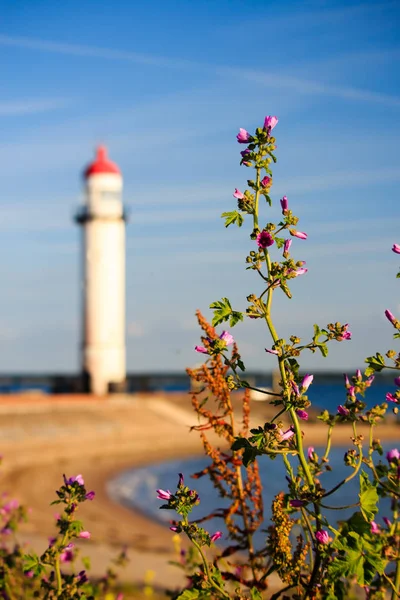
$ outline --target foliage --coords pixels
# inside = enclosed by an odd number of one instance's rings
[[[63,484],[56,492],[57,498],[52,504],[61,505],[62,512],[56,516],[57,534],[49,540],[49,545],[40,556],[32,551],[24,552],[24,548],[19,544],[17,534],[20,523],[26,520],[26,510],[14,499],[9,500],[5,494],[0,507],[1,528],[0,561],[0,597],[6,600],[27,600],[35,598],[69,600],[90,600],[95,598],[106,600],[122,600],[124,595],[117,590],[115,569],[111,566],[99,581],[90,580],[87,572],[90,567],[89,558],[79,557],[79,550],[75,545],[75,541],[80,538],[86,540],[90,538],[90,533],[84,530],[83,523],[76,518],[79,507],[83,502],[93,500],[95,492],[86,490],[82,474],[67,479],[64,474]],[[125,565],[128,559],[124,550],[114,561],[116,565]],[[84,568],[77,569],[77,564],[80,560]]]
[[[311,446],[305,451],[301,422],[307,420],[310,403],[307,393],[314,376],[301,373],[299,358],[304,351],[319,352],[326,358],[331,342],[347,342],[352,336],[349,325],[331,321],[324,328],[315,323],[308,342],[293,334],[287,341],[280,337],[272,317],[272,297],[281,291],[290,299],[297,278],[308,273],[304,262],[291,256],[292,241],[307,239],[307,234],[297,229],[299,218],[291,211],[286,195],[280,201],[281,217],[277,223],[260,221],[260,199],[265,198],[267,206],[272,206],[272,165],[275,161],[276,142],[272,132],[279,119],[269,116],[253,135],[241,128],[236,140],[247,147],[241,153],[241,165],[255,170],[255,178],[247,180],[248,189],[233,191],[238,203],[237,210],[223,213],[226,227],[235,223],[241,227],[250,220],[249,236],[251,247],[245,260],[247,269],[255,271],[262,285],[261,292],[248,294],[246,309],[234,311],[227,297],[210,305],[214,315],[211,326],[198,311],[198,321],[203,332],[202,344],[195,349],[207,355],[205,365],[187,372],[197,384],[191,400],[200,423],[192,428],[200,433],[210,465],[194,477],[209,476],[220,496],[229,499],[228,508],[214,510],[212,514],[195,522],[187,520],[197,493],[184,486],[181,475],[176,493],[169,492],[168,504],[162,508],[175,509],[180,517],[172,527],[178,533],[185,533],[193,544],[193,551],[179,564],[188,573],[188,585],[176,598],[286,599],[317,600],[349,599],[357,587],[364,588],[369,600],[379,600],[390,594],[392,600],[400,595],[400,549],[399,499],[400,455],[398,449],[389,450],[385,460],[379,440],[374,438],[375,426],[384,420],[390,402],[396,415],[400,398],[400,376],[394,379],[396,390],[387,394],[387,402],[367,410],[364,397],[374,380],[375,373],[385,369],[400,370],[400,355],[393,350],[367,358],[365,374],[359,370],[351,377],[346,375],[344,400],[335,415],[323,410],[318,419],[327,425],[327,445],[321,458]],[[245,317],[264,321],[271,338],[270,347],[264,350],[277,361],[280,377],[278,390],[270,393],[252,387],[241,375],[245,367],[232,335],[224,330],[219,337],[214,327],[226,322],[233,328]],[[267,529],[264,547],[254,548],[254,534],[264,523],[258,460],[261,455],[280,461],[288,483],[287,488],[275,497],[272,504],[272,524]],[[333,429],[341,424],[350,428],[352,445],[343,456],[349,475],[329,490],[324,483],[324,474],[332,468],[329,464]],[[249,427],[250,389],[265,394],[273,414],[265,424]],[[211,536],[200,524],[212,517],[223,518],[229,537],[222,550],[216,549],[206,554],[211,542],[219,536]],[[358,477],[360,491],[350,506],[341,506],[333,500],[347,483]],[[331,509],[339,510],[355,508],[349,519],[332,522],[329,516]],[[395,330],[394,339],[400,337],[400,321],[387,309],[385,315]],[[390,498],[392,515],[380,517],[380,498]],[[369,426],[368,444],[360,430],[360,425]],[[272,575],[275,579],[275,592],[269,593]],[[400,255],[400,245],[394,244],[393,251]],[[234,400],[241,404],[241,412],[234,408]]]

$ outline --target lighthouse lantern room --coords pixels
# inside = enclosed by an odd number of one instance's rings
[[[82,367],[85,391],[98,395],[125,390],[126,376],[125,321],[125,223],[126,217],[122,201],[123,181],[119,167],[108,159],[106,148],[101,145],[97,150],[95,161],[86,168],[84,173],[85,189],[84,203],[76,214],[75,220],[82,228],[83,286]]]

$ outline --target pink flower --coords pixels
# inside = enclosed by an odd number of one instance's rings
[[[280,201],[281,206],[282,210],[283,215],[284,214],[287,212],[288,208],[288,200],[287,196],[283,196],[282,200],[281,198]]]
[[[83,531],[79,533],[78,537],[81,538],[86,539],[90,539],[91,535],[89,531]]]
[[[376,376],[372,375],[370,376],[366,379],[365,384],[366,384],[368,388],[369,387],[371,386],[375,378],[375,377]]]
[[[92,501],[93,500],[95,496],[95,492],[94,491],[90,491],[85,495],[85,499]]]
[[[216,531],[210,538],[211,542],[214,542],[222,537],[222,532],[220,531]]]
[[[27,570],[24,574],[26,577],[31,578],[34,576],[34,572],[30,570],[28,572]]]
[[[195,348],[196,351],[200,353],[208,354],[208,350],[203,346],[196,345]]]
[[[386,400],[390,402],[398,403],[398,402],[397,398],[391,393],[389,391],[386,395]]]
[[[350,413],[349,409],[348,409],[342,405],[339,405],[337,409],[338,414],[340,414],[342,416],[348,416]]]
[[[73,552],[69,551],[71,550],[65,550],[67,551],[63,551],[60,555],[60,558],[61,562],[72,562],[74,558]]]
[[[349,340],[351,339],[352,335],[351,331],[348,330],[349,325],[348,323],[343,326],[343,331],[341,335],[337,337],[337,339],[338,341]]]
[[[396,377],[394,380],[395,385],[399,387],[400,387],[400,377]]]
[[[348,395],[353,398],[355,398],[355,386],[350,386],[348,389]]]
[[[315,536],[318,542],[322,544],[327,544],[332,541],[332,539],[329,535],[327,531],[323,530],[316,532]]]
[[[383,520],[387,527],[390,528],[392,526],[392,522],[386,517],[383,517]]]
[[[306,268],[299,268],[294,271],[296,277],[307,273],[308,271],[308,269]]]
[[[226,345],[229,345],[233,343],[234,341],[234,339],[232,335],[227,331],[223,331],[219,337],[220,339],[226,343]]]
[[[251,137],[247,130],[241,128],[240,127],[239,132],[237,136],[236,135],[238,143],[248,143],[251,139]]]
[[[362,374],[360,369],[357,369],[356,373],[356,377],[358,381],[361,381],[362,379]]]
[[[269,349],[266,348],[265,351],[268,353],[276,355],[279,355],[279,352],[277,350]]]
[[[397,244],[393,244],[392,251],[398,254],[400,254],[400,245]]]
[[[233,197],[234,197],[238,199],[242,199],[244,198],[244,194],[239,190],[236,188],[235,187],[235,192],[233,193]]]
[[[294,436],[294,431],[292,427],[289,428],[289,429],[284,432],[281,432],[280,430],[281,441],[283,441],[288,440]]]
[[[309,416],[307,412],[303,410],[299,409],[295,411],[297,412],[296,413],[299,418],[303,420],[308,420]]]
[[[283,254],[285,258],[286,258],[289,252],[292,242],[292,240],[288,239],[284,242]]]
[[[314,457],[313,456],[315,450],[314,447],[310,446],[309,448],[308,446],[307,455],[309,460],[310,460]]]
[[[79,485],[84,486],[84,480],[82,475],[80,474],[77,475],[77,476],[66,479],[64,475],[64,481],[66,485],[71,485],[75,482],[77,482]]]
[[[307,390],[313,381],[313,375],[307,374],[306,374],[303,379],[301,384],[301,388],[305,391]]]
[[[396,461],[400,459],[400,454],[399,450],[395,448],[387,452],[386,457],[389,462],[391,462]]]
[[[305,240],[308,237],[306,233],[297,231],[295,230],[289,230],[290,234],[295,237]]]
[[[345,383],[346,387],[349,387],[350,386],[350,382],[347,374],[342,375],[344,376]]]
[[[297,499],[293,499],[292,501],[291,499],[289,503],[291,507],[298,508],[304,506],[305,502]]]
[[[169,529],[174,532],[178,532],[178,527],[174,526],[170,526]]]
[[[375,521],[372,521],[370,525],[371,525],[371,529],[370,527],[371,533],[375,534],[379,533],[380,530],[379,527]]]
[[[264,129],[268,130],[270,132],[276,126],[278,122],[278,118],[275,116],[266,116],[265,118],[264,125]]]
[[[179,473],[178,487],[184,486],[184,477],[182,473]]]
[[[266,231],[263,231],[258,234],[256,238],[257,244],[260,248],[264,249],[272,245],[274,242],[273,238],[270,233]]]
[[[261,180],[261,184],[263,187],[267,187],[272,182],[272,178],[266,176]]]
[[[385,312],[385,314],[388,320],[394,325],[396,323],[396,319],[394,315],[392,314],[390,310],[386,309]]]
[[[1,514],[3,514],[11,512],[11,511],[16,509],[19,507],[19,503],[18,500],[14,499],[11,499],[3,505],[0,511]]]
[[[172,493],[168,490],[159,489],[155,491],[157,492],[157,499],[164,500],[171,500],[169,499],[173,496]]]

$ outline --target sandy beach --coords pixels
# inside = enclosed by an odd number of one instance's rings
[[[117,474],[126,469],[171,459],[198,455],[202,450],[198,434],[189,430],[196,420],[187,395],[170,396],[157,394],[115,397],[104,400],[82,396],[0,397],[0,452],[4,458],[2,469],[2,489],[31,509],[28,523],[23,526],[20,538],[40,552],[46,547],[48,536],[54,534],[54,516],[58,507],[48,506],[55,497],[54,491],[62,483],[62,474],[71,475],[83,474],[87,489],[96,491],[94,502],[86,502],[80,510],[80,516],[93,538],[81,545],[92,560],[92,573],[102,575],[111,558],[124,546],[128,547],[131,561],[126,570],[121,572],[121,580],[142,584],[150,569],[154,574],[154,583],[157,588],[174,587],[183,581],[180,571],[167,563],[174,557],[173,536],[167,527],[151,520],[139,512],[128,509],[111,500],[107,493],[107,482]],[[327,426],[317,422],[301,424],[308,445],[324,444]],[[376,433],[384,442],[399,442],[400,427],[394,423],[386,423]],[[336,427],[333,444],[350,447],[352,432],[348,426]],[[260,424],[266,418],[267,406],[257,403],[253,422]]]

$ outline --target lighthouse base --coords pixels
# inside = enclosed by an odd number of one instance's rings
[[[99,396],[103,396],[111,394],[121,394],[127,392],[127,383],[126,379],[122,381],[116,382],[108,382],[102,381],[101,384],[93,378],[91,376],[87,371],[84,371],[81,376],[81,388],[83,393],[92,394]]]

